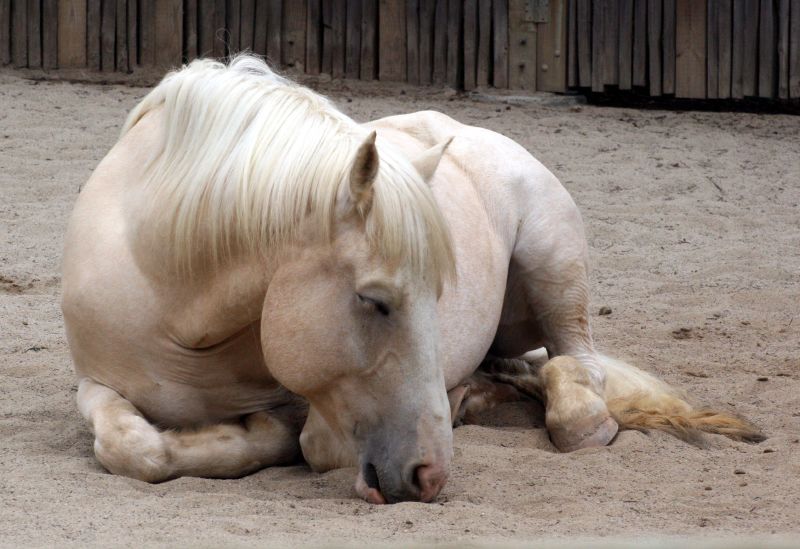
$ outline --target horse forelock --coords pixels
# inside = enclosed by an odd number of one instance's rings
[[[179,271],[187,274],[200,267],[216,266],[239,254],[264,254],[297,241],[301,229],[312,225],[322,239],[332,237],[338,201],[347,196],[348,176],[355,153],[367,132],[322,96],[274,73],[261,58],[241,54],[227,64],[200,59],[169,75],[131,112],[122,130],[123,135],[150,111],[161,108],[163,134],[156,153],[145,168],[145,184],[152,197],[151,215],[169,226],[171,254]],[[380,167],[373,189],[373,202],[365,223],[369,243],[386,259],[406,261],[421,275],[431,274],[441,290],[442,282],[455,276],[454,260],[447,226],[429,188],[399,151],[378,139]]]

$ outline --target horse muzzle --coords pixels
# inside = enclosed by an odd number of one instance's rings
[[[376,504],[395,503],[405,501],[419,501],[427,503],[434,500],[446,483],[448,476],[448,468],[441,463],[423,464],[413,464],[407,468],[404,474],[394,475],[389,472],[381,474],[376,466],[369,462],[364,462],[360,467],[355,486],[355,490],[360,497],[370,503]]]
[[[438,436],[428,431],[425,436],[418,436],[417,433],[394,430],[387,430],[368,440],[359,456],[359,472],[354,486],[358,495],[370,503],[380,504],[407,501],[432,502],[443,488],[448,478],[450,461],[452,456],[452,432],[449,428]]]

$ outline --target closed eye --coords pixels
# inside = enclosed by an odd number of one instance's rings
[[[388,317],[390,313],[390,309],[388,305],[384,302],[380,300],[368,297],[361,294],[356,294],[360,302],[370,306],[374,308],[378,312],[382,315]]]

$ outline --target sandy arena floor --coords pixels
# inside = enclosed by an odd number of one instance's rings
[[[770,439],[756,446],[711,436],[707,448],[695,448],[663,434],[621,433],[610,447],[563,455],[555,452],[542,427],[541,409],[533,404],[508,405],[488,415],[482,423],[456,429],[452,477],[437,503],[374,507],[353,498],[351,469],[316,475],[303,466],[269,469],[239,480],[180,479],[155,486],[107,474],[92,456],[92,438],[75,407],[75,384],[58,304],[62,234],[80,186],[113,143],[127,110],[147,91],[142,88],[30,81],[7,71],[0,74],[0,495],[0,545],[216,545],[376,542],[500,542],[617,537],[636,539],[668,536],[727,537],[800,538],[800,119],[783,115],[645,111],[578,106],[504,105],[418,90],[331,83],[324,89],[357,121],[422,109],[438,109],[464,122],[497,130],[519,141],[559,177],[583,210],[591,250],[593,311],[608,305],[614,313],[592,318],[597,341],[603,350],[654,372],[707,403],[737,411],[762,426]]]

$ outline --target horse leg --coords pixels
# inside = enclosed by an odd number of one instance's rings
[[[518,240],[512,255],[506,299],[498,333],[492,348],[494,356],[515,357],[544,345],[551,360],[536,370],[538,387],[546,402],[546,423],[553,443],[563,452],[608,444],[617,432],[618,426],[610,414],[604,399],[606,372],[594,348],[589,325],[589,303],[586,246],[579,217],[574,206],[572,210],[563,211],[547,219],[523,223],[518,234]]]
[[[290,421],[266,412],[257,412],[243,417],[241,423],[227,423],[205,426],[193,430],[175,431],[159,431],[127,400],[112,389],[88,379],[82,379],[79,385],[77,399],[80,412],[87,420],[95,436],[94,449],[98,461],[110,472],[148,482],[158,482],[182,476],[221,478],[239,477],[267,466],[291,462],[299,457],[298,434]]]
[[[539,365],[522,359],[504,359],[488,357],[481,367],[495,381],[513,386],[520,394],[543,401],[546,406],[546,423],[551,440],[561,451],[568,452],[582,448],[607,444],[616,432],[617,426],[614,419],[606,416],[606,409],[599,406],[601,399],[592,391],[587,369],[575,358],[568,356],[558,356]]]
[[[478,370],[460,384],[448,392],[448,398],[451,409],[451,420],[454,427],[467,423],[475,423],[478,415],[483,412],[491,409],[502,403],[519,401],[524,398],[513,384],[509,384],[503,380],[497,380],[492,376]]]
[[[336,468],[353,467],[358,465],[358,453],[355,440],[347,434],[335,433],[323,417],[314,407],[310,406],[305,424],[299,438],[304,458],[314,472],[322,473]]]

